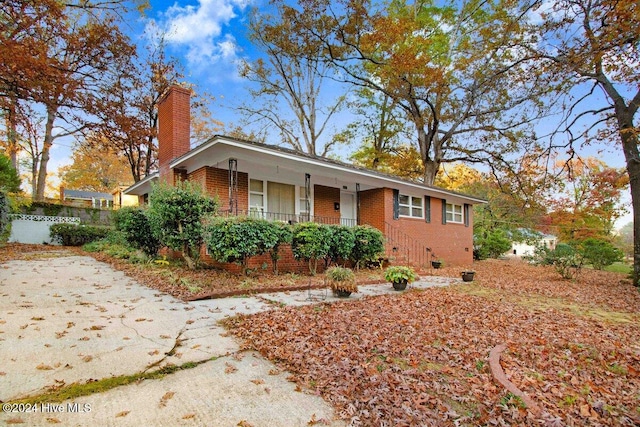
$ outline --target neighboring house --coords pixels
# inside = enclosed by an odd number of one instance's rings
[[[76,190],[71,190],[60,187],[60,200],[65,203],[75,206],[88,207],[102,209],[109,209],[113,207],[113,198],[112,194],[99,192]]]
[[[428,186],[333,160],[304,154],[285,148],[223,136],[215,136],[200,146],[190,149],[190,91],[174,86],[159,104],[158,153],[159,171],[126,189],[124,194],[137,195],[142,203],[147,202],[152,183],[160,180],[173,184],[180,179],[200,183],[207,193],[218,198],[223,212],[233,215],[248,215],[292,223],[308,221],[330,224],[357,225],[367,224],[382,230],[387,240],[387,257],[393,262],[427,266],[434,256],[451,265],[471,264],[473,260],[473,230],[472,205],[486,202],[484,200],[432,186]]]
[[[533,255],[536,248],[541,246],[554,251],[557,244],[557,237],[552,235],[544,234],[536,231],[528,230],[519,230],[523,237],[522,241],[513,241],[511,250],[504,255],[513,258],[520,258],[524,256],[528,256]]]
[[[114,190],[112,191],[113,203],[113,209],[119,209],[123,207],[132,206],[137,206],[139,203],[138,196],[128,194],[124,194],[124,192],[129,186],[119,186]]]

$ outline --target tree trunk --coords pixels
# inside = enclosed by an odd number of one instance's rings
[[[433,185],[440,166],[440,162],[430,159],[423,159],[424,169],[424,185]]]
[[[633,282],[635,286],[640,286],[640,159],[640,154],[638,148],[638,139],[634,132],[630,131],[633,129],[632,123],[622,124],[619,118],[620,128],[620,134],[622,141],[623,149],[626,161],[626,166],[630,181],[629,183],[631,196],[633,217],[633,228],[634,232],[633,237],[634,258],[633,265]]]
[[[17,100],[14,96],[10,97],[6,115],[7,143],[7,149],[12,167],[18,172],[18,162],[17,158],[18,146],[17,140],[16,107]]]
[[[40,163],[36,187],[36,193],[35,197],[36,201],[43,201],[46,185],[47,169],[47,165],[50,158],[50,151],[53,141],[53,126],[56,112],[55,107],[47,106],[47,118],[45,128],[44,142],[40,160]]]
[[[37,157],[31,159],[31,195],[32,199],[36,199],[37,190],[38,168],[38,161]]]

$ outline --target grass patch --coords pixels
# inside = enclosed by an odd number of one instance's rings
[[[36,404],[48,402],[57,403],[90,395],[105,392],[114,388],[131,384],[144,380],[160,379],[167,375],[180,371],[194,368],[204,363],[218,359],[216,357],[197,362],[188,362],[184,364],[167,366],[151,372],[141,372],[130,375],[124,375],[111,377],[98,380],[91,380],[86,383],[75,383],[59,387],[55,387],[44,393],[8,402],[12,404]]]
[[[452,288],[452,290],[464,293],[470,295],[489,299],[493,301],[501,300],[510,302],[531,310],[541,310],[554,309],[560,311],[569,311],[573,314],[598,320],[607,321],[615,323],[636,323],[640,321],[640,316],[636,313],[619,312],[596,307],[589,307],[572,302],[559,298],[546,297],[539,295],[515,295],[491,288],[487,288],[477,284],[458,286]]]
[[[630,274],[632,273],[633,269],[632,265],[624,263],[615,263],[611,265],[604,268],[605,271],[613,272],[617,273]]]

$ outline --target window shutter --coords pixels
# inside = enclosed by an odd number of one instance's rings
[[[393,191],[393,219],[396,220],[399,218],[399,190],[395,189]]]
[[[447,223],[446,212],[446,203],[447,205],[446,199],[442,199],[442,224],[446,224]]]
[[[425,221],[428,223],[432,222],[431,221],[431,197],[429,196],[425,196]]]
[[[468,204],[464,204],[464,212],[463,210],[464,218],[464,223],[465,227],[469,227],[470,221],[470,205]]]

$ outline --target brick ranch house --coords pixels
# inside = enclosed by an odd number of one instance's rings
[[[291,223],[310,221],[327,224],[358,225],[368,224],[382,231],[386,240],[386,257],[391,263],[428,266],[431,260],[438,258],[449,265],[465,265],[473,262],[473,223],[472,206],[486,201],[433,186],[429,186],[329,159],[303,154],[286,148],[217,135],[195,148],[190,149],[190,91],[174,85],[159,104],[158,153],[159,171],[126,189],[123,193],[138,196],[141,203],[146,203],[152,183],[160,180],[171,183],[183,180],[200,183],[208,194],[218,197],[221,211],[231,215],[249,215]],[[288,249],[279,264],[281,271],[305,271],[308,264],[295,261]],[[270,261],[266,255],[252,260],[251,266],[257,267]]]

